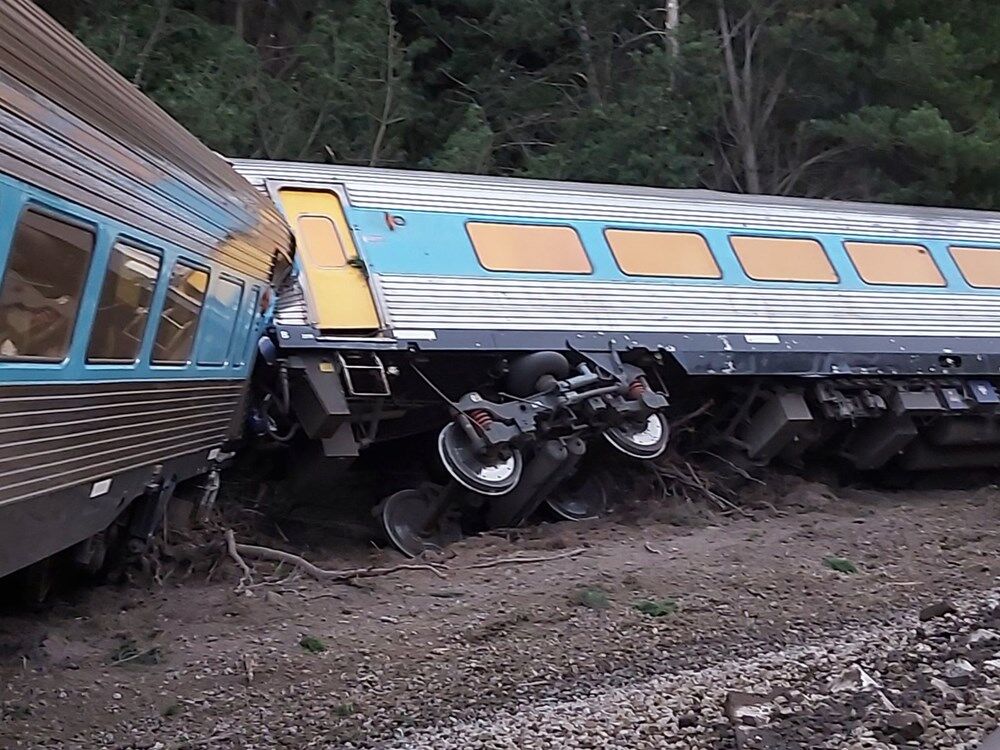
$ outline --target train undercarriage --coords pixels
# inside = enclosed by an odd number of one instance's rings
[[[385,485],[370,499],[384,535],[402,552],[413,557],[457,540],[467,531],[520,526],[543,505],[564,519],[579,520],[602,513],[608,489],[588,480],[586,456],[598,442],[641,462],[659,459],[671,442],[671,421],[684,420],[686,442],[737,457],[745,465],[820,463],[839,466],[852,476],[995,467],[1000,465],[1000,393],[992,379],[967,377],[840,376],[836,377],[688,376],[660,353],[631,352],[624,358],[615,352],[547,351],[488,356],[351,353],[310,353],[280,359],[266,349],[256,384],[261,397],[254,421],[257,432],[288,444],[293,452],[305,441],[320,442],[326,457],[314,470],[340,472],[374,444],[394,440],[407,445],[421,435],[436,434],[436,457],[423,457],[426,479],[414,478],[408,487]]]

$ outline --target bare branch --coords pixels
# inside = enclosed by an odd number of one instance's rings
[[[157,18],[148,38],[137,56],[137,67],[131,83],[141,89],[144,72],[149,59],[158,42],[163,34],[167,19],[172,8],[172,0],[160,0]]]

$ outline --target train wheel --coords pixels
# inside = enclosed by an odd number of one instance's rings
[[[564,485],[556,489],[546,500],[548,507],[560,518],[571,521],[580,521],[601,517],[607,510],[607,491],[600,475],[589,472],[583,472],[568,480]]]
[[[381,503],[378,512],[387,537],[396,548],[409,557],[417,557],[427,551],[436,551],[457,540],[462,536],[456,522],[445,513],[438,520],[431,519],[435,512],[436,499],[427,492],[412,489],[398,492],[388,497]]]
[[[665,451],[670,437],[669,426],[665,417],[659,413],[654,413],[648,417],[646,421],[638,425],[627,423],[619,427],[608,428],[604,433],[605,438],[618,450],[632,457],[640,459],[650,459],[658,457]]]
[[[475,493],[490,496],[497,496],[505,494],[513,490],[520,480],[523,468],[523,459],[519,450],[510,447],[504,448],[492,459],[482,459],[475,451],[472,444],[463,431],[456,423],[452,422],[441,431],[438,442],[439,453],[446,470],[459,484]]]

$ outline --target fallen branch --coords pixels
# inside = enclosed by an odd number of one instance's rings
[[[714,399],[710,399],[700,407],[694,411],[670,423],[671,430],[676,432],[684,426],[692,422],[713,408],[715,404]]]
[[[729,466],[737,474],[748,481],[764,486],[766,486],[766,482],[752,475],[747,471],[730,460],[710,451],[705,450],[701,451],[697,451],[697,453],[711,457]]]
[[[325,570],[299,556],[283,551],[261,546],[234,543],[235,552],[245,557],[253,559],[287,563],[293,565],[306,574],[318,580],[345,580],[386,575],[405,570],[426,570],[441,578],[445,580],[444,566],[432,564],[403,564],[382,568],[373,567],[344,570]],[[227,541],[232,532],[227,530]]]
[[[136,652],[126,657],[116,659],[111,662],[111,666],[116,666],[130,662],[143,657],[151,655],[159,651],[159,646],[153,646],[144,650]]]
[[[242,572],[241,580],[237,588],[237,593],[242,593],[245,589],[253,584],[253,579],[251,570],[241,555],[239,550],[239,546],[236,542],[234,532],[228,528],[225,532],[226,549],[229,556],[240,568]]]
[[[586,551],[586,548],[579,548],[570,551],[550,556],[528,557],[513,557],[477,563],[467,566],[467,569],[482,569],[514,564],[524,564],[539,563],[574,557],[581,554]]]

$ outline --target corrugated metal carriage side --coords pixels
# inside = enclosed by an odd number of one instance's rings
[[[280,214],[229,167],[27,0],[0,3],[0,458],[0,577],[71,546],[78,563],[99,566],[105,544],[100,536],[116,519],[129,518],[125,532],[143,539],[175,484],[211,471],[218,451],[239,431],[247,379],[271,286],[290,267],[290,237]]]
[[[549,473],[572,474],[574,458],[558,461],[546,452],[553,442],[572,455],[575,438],[603,437],[632,455],[649,458],[670,436],[657,418],[667,409],[683,414],[711,404],[699,424],[742,461],[802,460],[814,457],[859,470],[1000,466],[1000,431],[997,411],[1000,362],[1000,215],[991,212],[794,199],[295,163],[234,161],[235,168],[282,207],[298,238],[298,278],[279,293],[274,329],[277,354],[288,387],[285,408],[330,456],[348,457],[381,440],[445,425],[440,454],[453,479],[487,505],[487,523],[509,525],[563,491],[539,479]],[[397,512],[394,542],[415,552],[441,536],[402,539],[414,525],[439,521],[437,500],[410,496],[408,510]],[[586,501],[555,502],[562,515],[586,511]],[[347,313],[330,302],[337,298],[363,300]],[[574,427],[554,416],[569,411]]]

